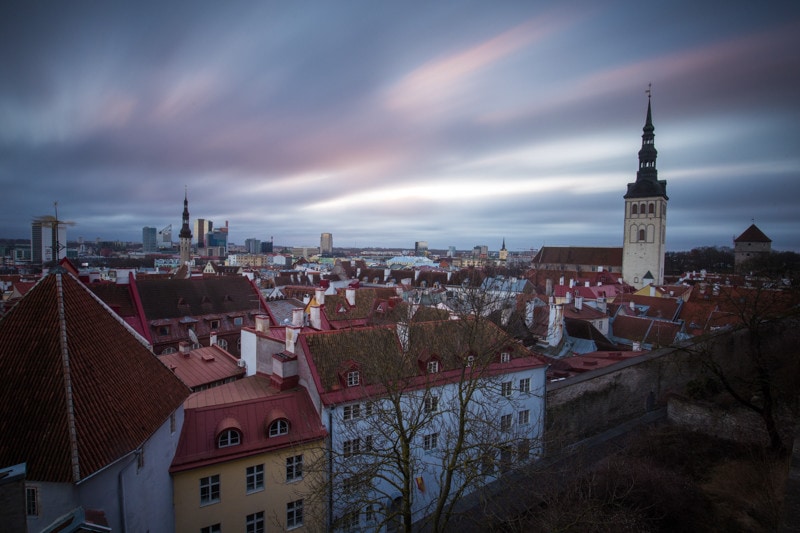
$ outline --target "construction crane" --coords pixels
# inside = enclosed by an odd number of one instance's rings
[[[59,228],[76,225],[75,221],[60,220],[58,216],[58,202],[54,201],[54,215],[45,215],[34,217],[33,222],[40,225],[42,228],[47,227],[51,229],[52,241],[50,248],[54,260],[58,260],[59,253],[66,248],[66,242],[62,243],[59,240]]]

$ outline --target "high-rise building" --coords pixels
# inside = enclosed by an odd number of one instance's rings
[[[205,237],[207,233],[211,232],[213,229],[213,222],[202,218],[197,218],[194,223],[194,236],[196,239],[196,243],[198,248],[204,248],[206,245]]]
[[[642,146],[639,152],[639,165],[635,182],[628,184],[625,198],[624,236],[622,264],[622,273],[624,281],[638,289],[651,283],[657,285],[663,284],[666,240],[666,216],[668,197],[666,193],[666,181],[658,179],[656,165],[657,151],[654,145],[654,129],[651,110],[650,95],[648,90],[648,103],[646,119],[642,136]]]
[[[332,233],[322,233],[320,240],[320,254],[331,254],[333,250]]]
[[[428,253],[428,245],[427,241],[415,241],[415,256],[422,257],[426,257]]]
[[[143,253],[153,253],[157,251],[157,228],[153,227],[143,227],[142,232]]]
[[[31,262],[35,265],[43,265],[53,261],[57,261],[66,257],[66,246],[67,242],[66,225],[61,223],[52,217],[43,217],[32,222],[31,235]]]
[[[245,246],[247,253],[252,254],[259,254],[261,250],[261,241],[257,239],[253,238],[245,239]]]

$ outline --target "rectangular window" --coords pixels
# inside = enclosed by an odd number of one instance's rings
[[[368,417],[372,416],[374,407],[372,402],[368,402],[364,404],[364,416]]]
[[[369,522],[373,522],[375,519],[375,511],[374,506],[371,504],[366,506],[365,511],[365,520]]]
[[[201,506],[216,503],[220,501],[220,475],[214,475],[212,476],[204,477],[200,479],[200,502]]]
[[[221,525],[222,524],[219,523],[208,526],[201,528],[201,533],[221,533],[222,529],[221,530]]]
[[[433,361],[429,361],[427,364],[427,372],[430,373],[437,373],[439,370],[439,362],[434,360]]]
[[[343,442],[343,453],[344,457],[349,457],[356,454],[360,453],[360,439],[356,438],[357,439],[347,440]]]
[[[262,463],[261,465],[250,466],[246,468],[246,492],[249,493],[264,490],[264,467]]]
[[[508,381],[509,382],[502,382],[501,385],[501,392],[502,396],[507,397],[511,395],[512,391],[512,382]]]
[[[289,529],[298,527],[303,525],[303,500],[302,499],[287,503],[287,528]]]
[[[236,326],[242,326],[243,322],[243,318],[241,317],[234,317],[233,322],[235,327]]]
[[[505,414],[507,415],[502,415],[500,421],[500,427],[502,431],[507,431],[511,429],[512,421],[512,415],[510,414]]]
[[[436,449],[438,445],[438,433],[433,433],[424,436],[423,441],[423,449],[428,450]]]
[[[368,452],[373,450],[373,436],[371,435],[366,435],[364,438],[364,450]]]
[[[220,321],[218,320],[211,320],[210,323],[210,329],[215,330],[219,330],[220,326]]]
[[[359,385],[360,380],[360,376],[358,371],[349,371],[347,374],[347,387],[351,387]]]
[[[286,458],[286,482],[302,479],[303,475],[303,454],[294,456]]]
[[[519,388],[520,392],[525,393],[529,393],[530,391],[530,378],[525,378],[520,380],[519,384]]]
[[[247,515],[246,520],[246,533],[264,533],[265,529],[264,518],[264,513],[265,512],[261,511],[256,513]]]
[[[506,363],[510,361],[510,353],[508,352],[502,352],[501,355],[501,363]]]
[[[354,511],[345,514],[341,520],[341,526],[343,531],[347,533],[355,532],[359,530],[359,522],[360,514],[358,511]]]
[[[528,410],[523,410],[518,413],[518,424],[521,425],[526,425],[530,423],[530,411]]]
[[[361,414],[361,408],[360,404],[350,405],[344,406],[343,411],[343,419],[346,421],[360,418]]]
[[[521,439],[518,443],[517,451],[517,455],[519,460],[526,460],[529,458],[530,450],[530,439]]]
[[[436,412],[438,409],[438,400],[439,400],[438,396],[429,395],[425,397],[424,404],[424,411],[427,413]]]
[[[32,517],[39,516],[39,505],[38,496],[39,496],[37,487],[26,487],[25,491],[26,497],[26,516]]]

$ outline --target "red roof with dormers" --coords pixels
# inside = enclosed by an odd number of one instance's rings
[[[4,378],[0,391],[0,464],[27,463],[27,478],[32,481],[77,482],[93,474],[141,446],[178,409],[189,394],[188,388],[154,356],[142,338],[138,336],[76,278],[62,269],[56,268],[38,282],[0,321],[0,373]]]
[[[327,434],[305,388],[301,387],[281,391],[272,386],[269,377],[255,375],[247,378],[192,394],[185,404],[184,422],[178,446],[169,472],[173,473],[283,449],[291,446],[323,439]],[[234,429],[240,432],[240,444],[219,448],[217,438],[224,429]],[[289,425],[288,434],[269,437],[269,425],[277,419],[286,419]]]

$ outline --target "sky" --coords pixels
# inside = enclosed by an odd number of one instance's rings
[[[430,248],[471,249],[478,244],[520,252],[545,246],[622,246],[624,191],[635,178],[650,86],[659,178],[668,182],[667,250],[679,251],[701,246],[727,246],[753,222],[772,239],[772,250],[800,251],[800,2],[496,1],[278,1],[140,2],[3,2],[0,8],[0,237],[28,238],[34,217],[55,214],[76,224],[68,228],[68,239],[142,241],[142,228],[172,225],[176,241],[186,192],[191,216],[229,224],[231,243],[253,238],[294,246],[319,246],[321,232],[332,232],[334,246],[413,248],[415,241],[427,241]]]

